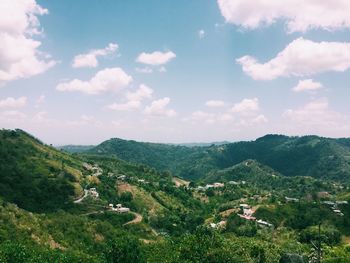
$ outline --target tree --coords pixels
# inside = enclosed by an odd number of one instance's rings
[[[145,262],[145,258],[143,253],[141,247],[139,240],[134,237],[131,237],[127,235],[122,235],[109,242],[107,245],[107,249],[105,253],[106,261],[110,263],[134,263],[136,262],[141,263]]]

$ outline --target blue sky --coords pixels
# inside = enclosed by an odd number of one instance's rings
[[[207,1],[198,0],[100,1],[68,1],[3,0],[0,7],[0,42],[4,43],[0,49],[0,128],[22,128],[48,143],[59,144],[95,144],[111,137],[159,142],[195,142],[251,140],[268,133],[281,133],[289,135],[315,134],[332,137],[350,137],[350,109],[348,105],[350,74],[350,4],[344,0],[336,0],[331,6],[313,1],[286,0],[283,5],[278,1],[229,0]]]

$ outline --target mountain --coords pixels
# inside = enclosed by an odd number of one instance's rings
[[[254,141],[232,143],[221,145],[215,145],[200,147],[192,147],[178,146],[163,144],[147,143],[117,139],[110,139],[91,149],[86,153],[102,155],[113,155],[124,160],[148,165],[161,170],[168,170],[174,174],[187,179],[195,180],[203,177],[207,174],[212,171],[225,169],[248,159],[253,159],[276,170],[280,173],[287,176],[309,176],[317,178],[330,179],[342,181],[350,181],[350,139],[333,139],[314,136],[292,137],[280,135],[267,135]]]
[[[142,143],[112,139],[84,154],[71,154],[46,145],[22,130],[0,130],[0,262],[94,262],[98,263],[121,262],[281,262],[281,258],[291,253],[306,256],[310,254],[312,241],[317,237],[317,224],[322,223],[323,242],[331,246],[323,246],[325,260],[334,258],[334,251],[338,251],[342,262],[349,262],[350,254],[344,242],[350,237],[350,194],[346,184],[301,176],[286,176],[264,163],[251,159],[238,160],[250,155],[259,157],[258,152],[265,152],[266,146],[276,156],[289,151],[296,152],[297,145],[303,149],[313,148],[307,155],[323,156],[326,150],[346,159],[348,146],[346,139],[339,140],[314,137],[303,137],[267,136],[256,141],[205,147],[192,147]],[[252,222],[241,217],[240,204],[248,204],[259,221]],[[176,172],[199,178],[198,182],[189,182],[174,177],[169,168]],[[125,214],[111,208],[110,204],[123,206]],[[158,170],[137,161],[138,159],[163,168]],[[336,211],[321,200],[329,203],[338,201]],[[132,159],[133,163],[119,159],[115,156]],[[202,187],[215,182],[225,183],[214,186]],[[93,187],[98,195],[92,195]],[[289,202],[286,197],[297,201]],[[233,154],[241,154],[237,159]],[[271,222],[275,227],[268,227]]]
[[[79,183],[82,176],[80,169],[82,167],[82,163],[79,159],[73,158],[69,155],[44,144],[32,136],[21,130],[0,130],[0,195],[6,201],[14,203],[21,207],[30,211],[42,211],[55,210],[65,207],[69,202],[73,198],[81,193],[82,189]]]
[[[95,147],[94,145],[66,145],[62,146],[58,146],[56,147],[57,149],[65,151],[69,153],[82,153],[87,151]]]

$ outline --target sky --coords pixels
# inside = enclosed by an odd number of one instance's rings
[[[147,0],[88,0],[0,0],[0,128],[25,130],[47,143],[56,145],[73,144],[96,144],[113,137],[143,141],[174,143],[253,140],[266,134],[306,135],[312,134],[329,137],[350,137],[350,0],[292,0]]]

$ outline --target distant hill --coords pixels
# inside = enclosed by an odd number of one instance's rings
[[[253,159],[276,170],[280,173],[287,176],[309,176],[317,178],[338,180],[341,181],[350,181],[350,139],[333,139],[314,136],[292,137],[280,135],[267,135],[254,141],[232,143],[221,145],[215,145],[199,147],[190,147],[169,145],[165,144],[145,143],[115,139],[110,139],[91,149],[87,153],[103,155],[114,155],[124,160],[148,165],[161,170],[169,170],[174,174],[189,179],[195,179],[202,178],[207,174],[212,171],[225,169],[248,159]]]
[[[32,211],[41,211],[56,210],[63,207],[75,196],[80,194],[82,189],[79,183],[81,175],[79,170],[82,166],[81,161],[42,143],[38,140],[25,132],[21,130],[0,130],[0,195],[6,201],[15,203],[20,207]]]
[[[82,153],[87,151],[95,147],[94,145],[65,145],[63,146],[56,146],[57,149],[65,151],[69,153]]]

